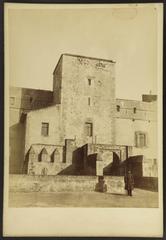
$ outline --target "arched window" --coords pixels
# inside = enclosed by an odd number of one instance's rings
[[[44,148],[43,148],[40,153],[39,158],[39,162],[49,162],[50,160],[50,158],[46,149]]]
[[[37,156],[35,151],[33,147],[31,147],[29,151],[29,160],[34,161],[35,160]]]
[[[52,154],[51,157],[51,161],[52,163],[56,161],[57,162],[61,161],[60,160],[60,154],[58,150],[59,149],[55,149]]]

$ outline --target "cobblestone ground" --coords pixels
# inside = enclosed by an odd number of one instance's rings
[[[147,191],[139,189],[135,189],[132,197],[125,195],[107,193],[89,192],[54,192],[50,193],[36,192],[31,192],[27,193],[23,192],[11,192],[9,195],[9,207],[124,207],[153,208],[158,207],[158,193],[156,192]]]

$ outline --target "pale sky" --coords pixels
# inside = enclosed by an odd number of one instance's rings
[[[157,25],[156,10],[154,5],[145,4],[144,7],[139,7],[129,4],[133,7],[125,7],[121,6],[121,8],[107,7],[97,8],[93,5],[84,8],[72,6],[68,7],[64,5],[59,8],[49,7],[21,9],[9,9],[8,28],[9,46],[9,65],[10,85],[14,86],[32,88],[47,89],[52,90],[53,80],[53,71],[62,53],[67,53],[83,55],[93,57],[110,59],[116,61],[116,97],[128,99],[141,99],[141,94],[150,92],[156,93],[157,79]]]

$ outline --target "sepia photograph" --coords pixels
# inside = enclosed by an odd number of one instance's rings
[[[162,126],[162,56],[161,52],[162,32],[158,25],[162,26],[162,4],[119,4],[101,5],[53,4],[49,5],[13,4],[8,3],[5,7],[5,74],[6,123],[5,188],[6,210],[19,209],[32,210],[37,208],[42,209],[80,208],[85,209],[123,209],[147,209],[157,211],[162,207],[161,199],[162,177],[162,139],[160,135]]]

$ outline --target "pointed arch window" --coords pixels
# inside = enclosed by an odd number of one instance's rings
[[[36,153],[33,147],[31,147],[29,151],[29,160],[30,160],[34,161],[36,158]]]
[[[58,150],[59,149],[55,149],[52,154],[51,157],[51,161],[52,163],[56,161],[57,162],[59,162],[60,158],[60,154]]]
[[[50,158],[46,149],[47,148],[43,148],[40,153],[39,156],[39,162],[49,162],[50,160]]]

